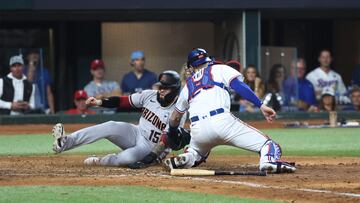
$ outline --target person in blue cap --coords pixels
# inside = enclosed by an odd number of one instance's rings
[[[143,51],[136,51],[132,52],[131,56],[131,60],[130,64],[133,68],[133,70],[126,74],[124,76],[121,82],[121,88],[123,93],[126,94],[130,94],[138,92],[140,92],[147,89],[152,89],[153,85],[157,82],[157,78],[156,74],[144,68],[145,66],[145,56]]]

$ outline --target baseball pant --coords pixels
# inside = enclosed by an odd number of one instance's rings
[[[106,139],[113,143],[123,150],[116,154],[110,154],[105,156],[100,159],[100,165],[113,166],[122,166],[130,164],[140,160],[146,155],[152,151],[153,145],[141,134],[141,130],[135,125],[127,123],[121,122],[110,121],[101,124],[85,128],[75,132],[67,136],[61,151],[66,151],[80,146],[92,143],[101,139]]]
[[[237,118],[230,113],[226,112],[212,117],[208,116],[204,119],[194,122],[190,125],[191,131],[191,139],[187,153],[182,154],[178,156],[185,156],[187,161],[186,162],[185,168],[192,167],[195,163],[200,161],[209,154],[211,149],[216,146],[221,145],[228,145],[240,148],[259,153],[263,146],[267,141],[270,138],[256,129],[248,125]]]

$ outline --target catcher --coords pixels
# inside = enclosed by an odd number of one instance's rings
[[[177,101],[175,109],[170,118],[169,127],[167,134],[168,140],[177,140],[178,136],[177,132],[183,114],[188,111],[190,115],[191,140],[188,149],[182,154],[165,160],[165,164],[169,169],[178,168],[188,168],[196,166],[205,160],[213,147],[220,145],[229,145],[255,152],[260,154],[259,167],[260,171],[265,171],[277,173],[288,172],[293,172],[297,169],[292,165],[286,162],[280,161],[282,153],[280,145],[258,130],[246,124],[231,114],[230,109],[230,100],[229,89],[231,88],[245,99],[251,102],[260,109],[267,121],[270,122],[275,119],[276,112],[262,103],[252,90],[244,83],[242,74],[227,65],[214,65],[204,49],[198,48],[191,51],[188,56],[188,66],[194,70],[193,75],[187,79],[186,85],[182,90]]]
[[[174,111],[171,116],[168,131],[162,137],[162,143],[151,153],[143,160],[132,165],[135,168],[140,168],[145,166],[150,163],[162,151],[167,147],[176,150],[183,147],[185,143],[179,131],[178,127],[182,118],[184,113],[188,111],[190,113],[191,129],[191,138],[189,147],[184,153],[174,157],[169,158],[164,161],[165,166],[170,169],[179,168],[187,168],[194,167],[204,162],[209,155],[212,148],[218,145],[229,145],[260,153],[259,170],[276,173],[293,172],[296,170],[295,166],[286,162],[280,160],[282,153],[280,145],[258,130],[248,125],[237,118],[230,113],[230,101],[229,88],[233,89],[241,96],[259,107],[268,122],[275,120],[276,112],[272,109],[263,104],[250,88],[243,81],[243,76],[237,71],[226,65],[213,64],[207,53],[204,49],[198,48],[191,51],[188,56],[188,68],[193,71],[192,76],[186,80],[186,85],[181,92]]]

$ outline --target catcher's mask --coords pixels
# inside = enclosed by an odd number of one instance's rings
[[[189,68],[190,66],[194,68],[208,62],[210,62],[212,61],[208,55],[208,54],[205,49],[199,48],[195,48],[188,54],[188,58],[187,65]]]
[[[160,91],[158,91],[157,95],[157,99],[161,106],[165,107],[169,105],[174,102],[175,98],[179,95],[181,85],[180,78],[179,74],[177,72],[170,70],[169,70],[162,72],[159,76],[158,81],[160,81],[155,84],[159,87],[159,90],[163,89],[171,89],[171,93],[166,94],[162,99],[160,95]]]

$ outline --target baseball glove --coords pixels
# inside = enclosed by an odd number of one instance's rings
[[[162,135],[161,140],[160,146],[155,149],[155,152],[151,152],[147,155],[140,161],[128,165],[129,168],[134,169],[139,169],[146,168],[157,163],[159,163],[170,153],[171,149],[175,150],[179,150],[183,148],[188,144],[189,144],[191,138],[189,130],[182,128],[178,128],[177,135],[177,136],[173,138],[169,138],[169,136],[165,133]]]

